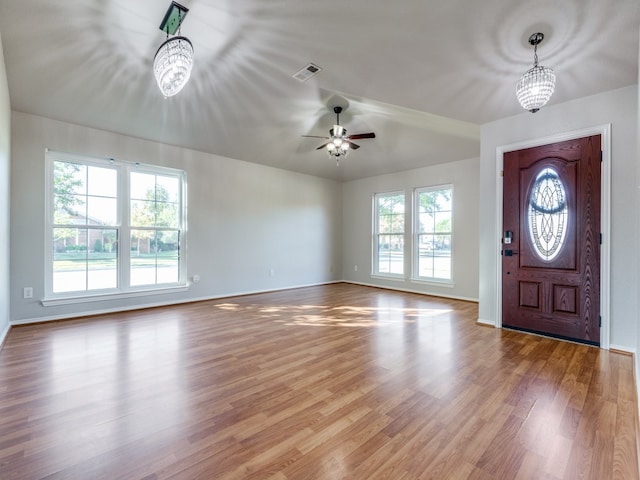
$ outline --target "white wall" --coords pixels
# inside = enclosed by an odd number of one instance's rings
[[[10,125],[11,113],[8,86],[1,38],[0,41],[0,345],[9,329],[10,312],[9,273],[10,257],[9,253],[10,243],[9,239],[10,213]]]
[[[481,131],[480,212],[480,294],[479,316],[481,321],[492,323],[497,321],[496,288],[497,268],[500,239],[497,234],[500,219],[496,213],[498,177],[496,171],[496,151],[498,147],[552,136],[611,123],[611,239],[611,278],[610,339],[611,347],[634,351],[637,345],[638,328],[636,324],[638,317],[638,217],[634,211],[638,203],[637,176],[637,113],[638,87],[635,85],[557,105],[549,105],[535,114],[525,113],[483,125]]]
[[[14,111],[12,117],[11,172],[11,320],[15,323],[72,316],[84,313],[130,308],[137,306],[184,301],[329,282],[340,279],[342,190],[339,183],[332,181],[70,124]],[[187,260],[189,279],[196,273],[202,278],[200,283],[191,285],[188,292],[81,304],[43,307],[40,303],[44,286],[44,224],[45,149],[100,156],[182,169],[187,172],[188,235]],[[34,288],[34,299],[22,299],[22,288],[29,286]]]
[[[343,247],[343,279],[351,282],[390,288],[472,300],[478,300],[478,221],[477,208],[479,197],[479,159],[472,159],[426,167],[398,173],[362,179],[345,183],[343,187],[343,230],[344,234]],[[453,288],[413,282],[408,279],[392,280],[372,276],[372,198],[375,193],[405,191],[407,205],[410,205],[413,191],[416,187],[432,186],[453,183],[454,194],[453,243]],[[410,272],[410,246],[406,245],[405,271]],[[353,270],[357,264],[358,271]]]

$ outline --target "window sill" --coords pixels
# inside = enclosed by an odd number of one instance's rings
[[[41,300],[41,304],[46,307],[53,306],[74,304],[131,298],[155,295],[162,295],[170,293],[185,292],[190,288],[186,285],[178,285],[154,289],[127,291],[128,292],[105,293],[89,295],[45,298]]]

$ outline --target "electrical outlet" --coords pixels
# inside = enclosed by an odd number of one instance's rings
[[[197,275],[193,275],[192,279],[193,283],[199,283],[201,279],[199,275],[195,274]]]
[[[274,277],[275,275],[275,269],[271,268],[273,269],[270,269],[269,273],[270,277]]]
[[[23,298],[27,299],[29,298],[33,298],[33,288],[31,287],[24,287],[23,292]]]
[[[358,265],[354,265],[354,271],[357,272],[358,270]]]

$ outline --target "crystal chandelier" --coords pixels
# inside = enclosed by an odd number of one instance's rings
[[[538,65],[537,46],[544,38],[544,34],[540,33],[534,33],[529,38],[529,42],[534,48],[534,66],[522,75],[516,87],[516,93],[518,100],[523,108],[533,113],[537,111],[546,104],[554,92],[556,77],[554,71],[550,68]]]
[[[185,86],[189,79],[192,72],[194,51],[192,44],[188,38],[180,35],[179,28],[188,10],[175,2],[172,2],[159,29],[167,32],[167,39],[159,47],[154,58],[153,69],[157,83],[163,95],[167,97],[175,95]],[[178,36],[169,37],[170,34],[174,34],[178,30]]]
[[[341,158],[346,158],[350,148],[350,144],[346,129],[339,125],[334,125],[333,129],[330,130],[330,139],[326,146],[327,151],[330,157],[335,159],[337,164]]]

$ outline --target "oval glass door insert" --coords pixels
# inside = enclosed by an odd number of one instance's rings
[[[528,200],[528,220],[529,234],[536,253],[542,260],[551,261],[558,255],[565,241],[568,218],[568,212],[565,188],[557,172],[552,167],[546,167],[537,175]]]

